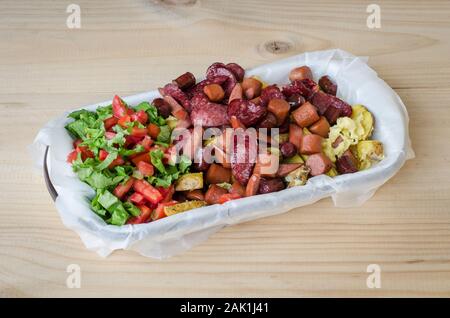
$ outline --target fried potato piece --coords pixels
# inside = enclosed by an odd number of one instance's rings
[[[189,191],[197,189],[202,189],[203,187],[203,175],[202,171],[197,173],[190,173],[182,175],[176,182],[175,187],[175,191]]]
[[[352,114],[351,118],[358,124],[362,127],[362,130],[358,137],[359,137],[359,140],[364,140],[368,139],[371,135],[373,131],[374,127],[374,119],[372,114],[363,105],[357,104],[352,107]]]
[[[305,184],[306,184],[310,170],[306,165],[302,165],[302,166],[288,174],[284,179],[288,184],[287,186],[288,188],[296,186],[301,186]]]
[[[208,204],[204,201],[195,200],[193,201],[188,201],[169,206],[165,206],[164,209],[164,213],[168,216],[187,211],[193,209],[202,207]]]
[[[384,157],[384,153],[383,146],[381,142],[376,140],[365,140],[359,142],[356,146],[356,156],[360,163],[360,170],[362,170],[370,168],[374,162],[382,160]]]

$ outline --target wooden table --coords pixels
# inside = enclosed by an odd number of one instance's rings
[[[155,1],[145,0],[75,1],[81,7],[81,29],[69,29],[66,25],[68,1],[24,1],[2,0],[0,7],[0,296],[274,296],[450,296],[450,62],[450,1],[377,1],[381,8],[381,29],[369,29],[366,24],[366,1],[211,1],[201,0]],[[114,93],[128,95],[156,88],[187,69],[201,75],[213,61],[235,61],[247,68],[301,52],[339,48],[370,58],[369,64],[396,90],[406,104],[411,120],[410,133],[417,158],[409,162],[361,208],[335,209],[330,199],[280,215],[227,228],[214,235],[206,242],[184,254],[162,261],[145,258],[133,252],[119,251],[104,260],[86,249],[76,234],[63,226],[41,176],[33,172],[32,163],[26,149],[39,129],[48,121],[68,109],[111,98]],[[66,288],[67,267],[70,263],[81,266],[81,289]],[[381,288],[370,289],[366,285],[368,264],[378,264],[381,269]]]

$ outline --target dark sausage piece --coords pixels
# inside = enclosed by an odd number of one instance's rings
[[[235,180],[239,182],[241,185],[246,186],[252,174],[255,163],[254,164],[255,158],[252,158],[252,156],[257,154],[251,153],[250,144],[251,141],[249,136],[244,136],[244,141],[243,146],[238,144],[238,140],[236,135],[233,144],[233,148],[231,152],[231,164],[232,174]]]
[[[166,84],[162,90],[162,95],[164,96],[168,95],[175,99],[178,102],[189,112],[191,111],[191,104],[189,99],[185,92],[182,91],[176,84],[171,83],[167,84]]]
[[[281,153],[285,158],[289,158],[293,156],[297,153],[297,149],[296,149],[295,145],[290,142],[285,142],[280,145],[280,149]]]
[[[318,82],[323,91],[331,95],[336,96],[337,90],[337,86],[327,75],[320,77],[319,82]]]
[[[261,101],[261,105],[265,107],[267,106],[270,100],[275,99],[285,99],[285,97],[282,93],[278,86],[274,84],[266,87],[262,89],[260,97]]]
[[[194,85],[195,85],[196,80],[193,74],[189,72],[187,72],[183,74],[179,76],[179,77],[172,81],[172,83],[177,85],[181,90],[184,90],[193,86]]]
[[[312,80],[307,78],[306,79],[300,80],[295,80],[289,84],[283,87],[282,93],[288,98],[295,94],[299,94],[308,99],[316,92],[319,90],[319,85]]]
[[[245,70],[239,65],[236,63],[229,63],[224,66],[228,69],[228,70],[232,72],[238,82],[241,82],[243,79],[245,74]]]
[[[287,118],[286,119],[279,127],[279,133],[282,134],[287,133],[289,132],[289,128],[290,120],[291,119]]]
[[[271,179],[261,178],[259,186],[259,193],[262,194],[280,191],[284,189],[286,187],[285,186],[281,178],[275,178]]]
[[[287,100],[290,106],[290,110],[292,111],[298,108],[303,104],[306,102],[305,98],[299,94],[297,92],[296,94],[292,94]]]
[[[206,72],[206,78],[210,80],[218,76],[224,76],[229,77],[223,85],[227,97],[230,95],[232,90],[237,82],[235,75],[222,63],[216,62],[218,63],[214,63],[210,66],[208,68]]]
[[[165,118],[167,118],[171,113],[171,109],[169,104],[162,98],[157,98],[153,100],[152,104],[157,108],[158,112],[158,114]]]
[[[269,112],[267,112],[266,116],[258,123],[257,127],[260,128],[273,128],[277,126],[277,119],[273,113]]]
[[[337,159],[336,163],[336,167],[339,173],[342,174],[353,173],[358,171],[358,162],[351,151],[349,149],[345,151],[341,157]]]
[[[201,104],[193,108],[191,115],[191,119],[193,124],[198,126],[209,127],[216,127],[227,124],[229,121],[227,114],[227,106],[219,104],[210,102]]]
[[[320,115],[324,115],[328,108],[330,104],[330,99],[329,99],[327,94],[321,91],[318,92],[317,92],[310,98],[310,102],[317,108],[318,112]]]
[[[203,93],[203,88],[208,85],[213,84],[217,84],[221,85],[227,81],[229,77],[225,76],[217,76],[210,79],[206,79],[198,83],[194,86],[186,90],[186,93],[189,98],[191,98],[196,95],[200,93]]]
[[[325,113],[324,116],[331,125],[334,125],[339,117],[341,116],[341,111],[333,106],[330,106]]]
[[[173,200],[180,202],[184,202],[187,201],[187,198],[185,193],[183,192],[178,191],[173,194]]]
[[[338,117],[342,116],[346,116],[350,117],[352,113],[352,109],[350,105],[342,100],[332,95],[319,91],[314,94],[310,99],[310,101],[317,109],[320,115],[325,115],[330,123],[335,123],[329,120],[334,118],[334,116],[329,117],[326,113],[330,107],[332,107],[339,111]]]
[[[265,116],[267,111],[265,107],[259,105],[247,100],[241,99],[232,100],[228,106],[227,112],[229,117],[236,116],[243,125],[247,127],[252,126],[255,124]]]

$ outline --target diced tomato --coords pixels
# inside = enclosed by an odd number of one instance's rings
[[[132,158],[131,161],[137,166],[140,161],[144,161],[148,163],[152,163],[151,162],[150,156],[148,152],[147,152],[140,154]]]
[[[149,151],[153,143],[153,141],[150,136],[146,136],[138,143],[144,147],[145,151]]]
[[[79,147],[77,146],[83,141],[80,139],[76,139],[73,143],[73,147],[75,148]]]
[[[144,161],[139,161],[137,165],[138,170],[146,177],[151,176],[154,174],[154,169],[153,165]]]
[[[150,221],[150,218],[152,210],[148,207],[144,205],[138,205],[137,207],[141,210],[141,214],[139,216],[130,218],[127,222],[127,224],[139,224],[144,223]]]
[[[87,159],[88,158],[94,158],[94,154],[88,147],[84,146],[79,146],[79,144],[76,148],[76,151],[79,153],[81,153],[81,156],[83,161]]]
[[[118,120],[118,124],[123,128],[127,128],[127,123],[131,122],[131,117],[129,115],[125,115],[119,118],[121,119]]]
[[[102,161],[106,159],[109,153],[105,150],[101,149],[99,152],[99,160]]]
[[[135,180],[134,178],[131,178],[124,184],[119,183],[113,191],[114,195],[120,199],[131,189]]]
[[[128,147],[134,145],[142,141],[143,139],[143,137],[141,136],[136,136],[128,135],[126,136],[125,137],[125,145],[123,146]]]
[[[159,191],[147,182],[143,180],[136,180],[133,184],[135,191],[141,193],[144,197],[147,200],[151,203],[155,204],[160,202],[163,198],[163,197]]]
[[[135,192],[129,198],[129,200],[135,204],[140,205],[146,204],[145,203],[145,199],[142,194]]]
[[[70,163],[71,163],[78,158],[77,157],[78,154],[76,150],[73,150],[72,153],[71,151],[67,157],[67,162]]]
[[[147,135],[147,130],[148,129],[144,128],[133,127],[131,131],[131,135],[137,137],[143,137]]]
[[[221,195],[218,200],[218,203],[221,204],[222,204],[228,201],[236,199],[242,198],[242,196],[236,193],[227,193],[222,195]]]
[[[106,131],[108,131],[114,126],[117,124],[118,120],[117,118],[113,116],[113,117],[108,118],[104,120],[104,127]]]
[[[167,216],[164,211],[164,207],[174,205],[178,203],[177,201],[168,201],[170,202],[166,202],[158,204],[157,208],[152,212],[151,217],[151,219],[154,221],[163,218]]]
[[[151,123],[150,123],[147,128],[148,129],[148,133],[153,139],[157,139],[158,136],[160,132],[160,129],[158,125]]]
[[[164,199],[160,202],[168,202],[172,200],[172,197],[175,191],[175,189],[174,185],[171,185],[167,188],[161,187],[157,187],[158,191],[162,194],[163,198]]]
[[[111,169],[117,166],[123,165],[125,162],[121,156],[118,156],[115,160],[114,159],[108,167],[109,168]]]
[[[116,133],[112,132],[105,132],[105,135],[106,139],[111,140],[109,139],[113,139],[116,135]]]
[[[117,95],[115,95],[112,102],[112,109],[114,117],[119,118],[121,118],[127,114],[128,109],[123,100]]]
[[[143,110],[140,110],[135,113],[131,115],[132,122],[133,121],[137,121],[144,125],[147,123],[148,117],[147,113]]]

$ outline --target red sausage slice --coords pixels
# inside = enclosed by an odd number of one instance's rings
[[[320,175],[328,172],[332,167],[332,163],[331,161],[325,154],[321,153],[317,153],[308,157],[306,164],[310,169],[310,173],[313,177],[314,176]]]
[[[301,154],[312,155],[310,154],[318,153],[322,151],[322,147],[321,145],[322,141],[322,137],[318,135],[314,134],[309,134],[311,135],[307,135],[303,136],[300,151]]]
[[[292,112],[293,117],[297,124],[301,127],[307,127],[312,124],[319,120],[320,118],[315,107],[311,104],[311,103],[307,102],[300,106],[299,108]]]

